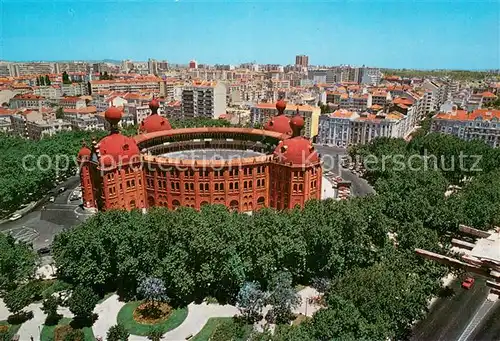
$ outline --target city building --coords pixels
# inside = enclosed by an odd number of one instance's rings
[[[308,138],[312,138],[318,134],[318,130],[319,118],[322,110],[317,106],[301,105],[287,104],[283,114],[290,118],[297,114],[297,112],[304,118],[305,124],[304,136]],[[251,121],[252,125],[261,125],[268,121],[279,112],[278,111],[273,103],[260,103],[251,107]]]
[[[226,88],[223,82],[194,82],[192,85],[184,87],[182,90],[182,112],[184,118],[204,117],[207,118],[217,118],[222,114],[226,114]]]
[[[441,112],[433,116],[432,120],[431,131],[444,133],[454,135],[466,141],[475,140],[481,140],[493,147],[500,147],[500,110],[482,109],[477,109],[470,113],[465,110],[457,110],[455,106],[450,112]]]
[[[39,96],[44,97],[50,99],[55,99],[61,97],[63,93],[60,85],[50,85],[48,86],[41,86],[33,87],[33,94]]]
[[[309,64],[309,57],[305,55],[297,55],[295,59],[295,65],[298,66],[302,67],[307,68]]]
[[[56,119],[49,121],[44,120],[36,121],[27,121],[26,124],[28,138],[34,140],[38,140],[48,136],[51,136],[57,133],[64,131],[72,131],[72,125],[68,122],[61,119]]]
[[[408,136],[414,127],[414,122],[413,111],[406,115],[396,111],[391,111],[387,113],[381,110],[375,113],[365,112],[356,112],[343,109],[339,109],[332,113],[320,116],[319,125],[319,132],[317,138],[317,142],[321,144],[326,144],[344,148],[352,145],[368,143],[376,137],[385,137],[404,138]]]
[[[191,60],[189,63],[189,69],[197,69],[198,67],[198,65],[196,61],[195,60]]]
[[[60,85],[62,94],[66,96],[80,96],[89,95],[89,87],[87,82],[79,82],[75,83],[67,84],[62,84]]]
[[[47,104],[45,97],[40,96],[32,94],[19,94],[11,98],[9,104],[10,108],[16,109],[20,108],[35,109],[39,109]]]
[[[104,124],[98,119],[96,107],[91,106],[89,107],[82,107],[77,109],[73,108],[64,108],[64,120],[68,121],[73,129],[78,130],[83,130],[87,131],[94,130],[104,130]]]
[[[153,92],[159,94],[160,92],[160,85],[161,79],[156,77],[146,77],[144,78],[123,79],[105,80],[98,80],[90,81],[92,94],[102,91],[134,92],[147,91]]]
[[[319,128],[317,140],[317,143],[346,148],[350,144],[351,138],[351,125],[352,119],[360,116],[357,113],[342,109],[340,109],[332,113],[320,116],[319,121]]]
[[[84,208],[101,210],[122,209],[146,209],[159,206],[171,209],[183,206],[199,209],[206,204],[222,204],[235,211],[250,212],[265,207],[280,209],[291,209],[297,206],[303,207],[307,199],[321,199],[321,188],[322,170],[319,156],[310,141],[299,135],[305,121],[298,115],[289,120],[292,136],[273,131],[241,128],[207,128],[171,129],[157,113],[157,104],[153,102],[151,115],[143,121],[143,133],[134,137],[127,137],[119,133],[118,126],[122,113],[118,108],[109,108],[104,115],[111,127],[111,133],[99,142],[93,141],[90,147],[84,145],[78,154]],[[285,106],[279,106],[281,116]]]

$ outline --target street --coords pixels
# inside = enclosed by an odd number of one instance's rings
[[[481,322],[477,327],[475,331],[470,336],[469,340],[488,341],[495,341],[500,340],[500,301],[497,301],[489,313]]]
[[[63,230],[69,228],[81,222],[74,211],[78,207],[79,201],[69,202],[69,197],[72,191],[79,183],[79,176],[73,176],[58,186],[57,188],[66,187],[65,191],[59,194],[52,194],[55,198],[54,203],[48,202],[48,195],[45,201],[36,206],[32,211],[15,221],[8,221],[0,225],[0,231],[4,233],[11,233],[15,238],[23,241],[32,243],[35,250],[48,246],[52,243],[54,236]]]
[[[413,331],[412,341],[443,341],[458,340],[469,323],[488,296],[489,289],[485,284],[484,280],[476,278],[476,282],[472,288],[468,290],[462,289],[458,280],[454,281],[450,286],[454,292],[452,296],[444,298],[439,298],[432,306],[430,311],[425,319],[417,323]],[[498,332],[500,328],[496,328]]]
[[[340,175],[343,179],[352,182],[351,192],[353,196],[365,196],[369,194],[374,194],[375,192],[365,179],[363,179],[354,174],[348,169],[342,168],[341,165],[342,157],[347,155],[347,150],[342,148],[325,146],[316,144],[315,148],[321,155],[321,157],[324,163],[323,170],[330,170],[336,174]]]

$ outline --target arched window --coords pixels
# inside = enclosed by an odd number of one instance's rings
[[[264,207],[265,203],[265,198],[263,197],[259,197],[257,201],[257,207],[260,208]]]
[[[233,210],[238,210],[239,205],[238,201],[234,200],[233,199],[230,203],[230,209]]]
[[[149,207],[154,207],[155,205],[155,200],[153,196],[149,196],[148,199],[148,203]]]
[[[131,200],[130,203],[130,208],[132,209],[136,208],[135,200]]]
[[[200,207],[210,204],[206,201],[204,201],[200,203]]]
[[[177,200],[173,200],[172,202],[172,206],[174,209],[180,206],[180,202]]]

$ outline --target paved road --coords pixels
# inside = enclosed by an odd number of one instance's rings
[[[487,341],[496,341],[500,340],[500,301],[497,301],[491,310],[477,327],[471,335],[468,340]]]
[[[32,242],[35,249],[39,249],[48,246],[52,243],[54,236],[65,229],[70,228],[80,222],[74,211],[78,206],[78,202],[67,202],[72,191],[79,183],[79,176],[73,176],[57,187],[59,188],[62,186],[68,189],[55,197],[54,203],[46,202],[42,202],[29,213],[15,221],[8,221],[0,225],[0,232],[7,233],[13,232],[13,235],[21,236],[23,241]]]
[[[315,145],[315,149],[320,153],[323,161],[325,170],[330,170],[336,174],[340,175],[344,180],[351,181],[352,185],[351,192],[354,196],[365,196],[369,194],[374,194],[375,192],[365,179],[360,178],[349,170],[345,169],[340,166],[342,157],[347,155],[346,149],[335,147],[330,147],[319,145]]]
[[[469,323],[488,296],[489,289],[485,284],[484,280],[476,279],[475,285],[469,290],[461,289],[459,281],[455,281],[450,285],[455,293],[451,297],[438,299],[433,305],[428,315],[425,320],[418,322],[414,329],[413,334],[412,341],[445,341],[458,340]]]

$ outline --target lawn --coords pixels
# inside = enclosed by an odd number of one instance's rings
[[[232,332],[236,332],[236,325],[233,317],[212,317],[214,318],[209,318],[207,322],[199,333],[189,340],[192,341],[208,341],[213,335],[218,326],[226,323],[232,326],[228,329]],[[251,333],[253,329],[253,325],[244,325],[240,331],[244,334],[239,337],[233,334],[233,340],[240,341],[247,340]]]
[[[54,335],[56,327],[70,324],[70,323],[72,319],[70,318],[63,318],[59,321],[58,325],[50,326],[43,325],[42,332],[41,330],[40,340],[43,341],[50,341],[54,340]],[[85,337],[85,341],[95,341],[95,338],[91,327],[86,327],[82,329],[84,333]]]
[[[187,317],[188,311],[187,307],[182,308],[173,310],[171,314],[168,319],[160,323],[156,324],[142,324],[135,321],[133,317],[134,310],[143,302],[141,301],[133,301],[124,305],[118,314],[117,319],[118,323],[123,324],[130,334],[135,335],[143,336],[147,336],[149,332],[152,328],[161,328],[163,331],[163,333],[174,329],[178,327],[185,319]]]
[[[211,336],[215,330],[218,324],[219,324],[225,321],[230,321],[234,318],[230,317],[212,317],[214,318],[209,318],[207,322],[204,326],[190,341],[208,341]]]
[[[16,334],[19,329],[21,325],[11,325],[6,321],[0,321],[0,326],[8,326],[9,328],[7,334],[8,332],[8,336],[7,340],[11,340],[14,335]]]

